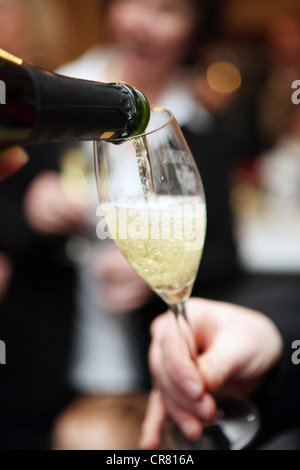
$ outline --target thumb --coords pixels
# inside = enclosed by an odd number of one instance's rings
[[[237,366],[237,352],[228,346],[228,340],[227,344],[219,339],[211,345],[209,349],[202,354],[197,359],[197,363],[206,386],[211,392],[220,390],[232,376]]]

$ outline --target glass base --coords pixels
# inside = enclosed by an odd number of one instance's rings
[[[162,450],[241,450],[246,448],[252,443],[260,428],[260,420],[258,411],[255,406],[251,401],[235,397],[223,397],[217,399],[218,406],[221,411],[221,415],[218,421],[212,425],[206,426],[202,435],[197,441],[190,441],[184,436],[176,425],[170,420],[166,420],[162,434]]]

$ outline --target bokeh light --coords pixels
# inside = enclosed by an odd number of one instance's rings
[[[219,93],[226,94],[231,93],[235,91],[241,86],[242,80],[241,74],[238,68],[233,64],[229,62],[223,61],[218,61],[209,66],[207,70],[207,80],[210,87],[215,91]]]

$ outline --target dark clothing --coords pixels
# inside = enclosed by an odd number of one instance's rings
[[[259,311],[267,315],[277,326],[282,336],[284,343],[284,349],[282,357],[279,363],[271,374],[264,387],[254,398],[259,407],[261,414],[262,428],[253,446],[257,447],[281,431],[295,427],[300,427],[300,365],[293,364],[292,359],[293,352],[292,343],[296,340],[300,340],[300,294],[299,290],[300,276],[262,276],[242,276],[237,284],[232,300],[237,303]],[[300,447],[300,430],[299,432],[299,449]]]
[[[0,250],[9,255],[14,263],[14,271],[7,295],[0,305],[0,339],[6,343],[7,364],[0,366],[0,449],[38,449],[47,448],[50,429],[54,418],[70,399],[70,394],[66,382],[66,372],[72,331],[73,313],[73,269],[67,264],[63,254],[65,239],[56,237],[40,237],[32,231],[26,222],[23,212],[23,200],[26,189],[35,176],[45,170],[57,170],[57,145],[54,144],[30,148],[31,159],[28,165],[0,185]]]
[[[210,131],[203,134],[195,134],[184,128],[183,132],[199,170],[205,191],[207,210],[207,226],[206,239],[202,258],[198,274],[193,291],[193,296],[200,296],[217,298],[219,294],[219,289],[223,290],[228,283],[232,283],[237,274],[238,270],[232,220],[229,205],[229,176],[231,169],[230,164],[229,147],[224,138],[217,121]]]

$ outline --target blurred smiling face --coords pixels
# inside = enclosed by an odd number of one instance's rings
[[[198,23],[198,14],[195,0],[112,0],[108,8],[108,21],[114,41],[121,50],[127,65],[133,69],[136,74],[145,74],[154,78],[166,73],[171,69],[175,67],[184,59]]]

